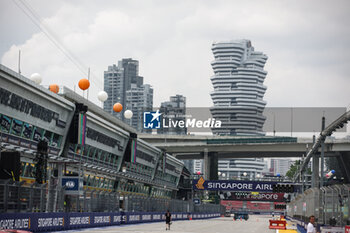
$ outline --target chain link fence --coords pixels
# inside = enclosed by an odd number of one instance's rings
[[[304,193],[299,195],[287,205],[287,214],[290,216],[308,223],[309,216],[314,215],[316,218],[317,223],[322,224],[338,226],[343,226],[346,224],[350,224],[350,218],[349,214],[350,210],[350,184],[344,185],[336,185],[319,188],[314,188],[306,190]]]
[[[80,192],[81,195],[70,195],[65,192],[64,188],[58,188],[56,183],[46,184],[38,184],[34,183],[29,186],[24,183],[10,180],[0,180],[0,212],[6,213],[35,212],[117,212],[121,211],[130,212],[164,212],[169,209],[172,212],[205,213],[218,213],[222,211],[221,205],[209,204],[205,203],[201,204],[195,204],[191,201],[147,197],[139,195],[121,195],[117,192],[100,191],[87,189]]]

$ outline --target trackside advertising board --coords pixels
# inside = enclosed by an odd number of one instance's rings
[[[202,176],[199,180],[194,180],[193,185],[193,189],[198,190],[209,190],[216,191],[214,190],[223,191],[238,191],[259,192],[273,192],[273,185],[278,184],[278,182],[265,182],[261,181],[261,182],[254,181],[232,180],[204,180]]]
[[[263,192],[261,193],[257,192],[256,194],[253,192],[231,192],[230,195],[225,198],[225,200],[231,200],[258,201],[283,202],[284,200],[284,194],[282,193],[269,193]]]
[[[109,226],[124,224],[128,224],[152,222],[163,221],[165,220],[165,212],[134,212],[98,213],[100,212],[88,213],[83,213],[0,213],[0,229],[10,229],[25,230],[35,232],[46,232],[67,230],[84,228]],[[220,217],[220,213],[207,213],[195,214],[182,212],[180,213],[172,213],[172,220],[202,219]]]

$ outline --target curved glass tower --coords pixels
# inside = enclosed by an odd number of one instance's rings
[[[213,134],[220,135],[265,135],[262,130],[265,118],[262,114],[266,103],[263,99],[266,89],[263,83],[267,73],[263,68],[268,57],[261,52],[254,51],[250,40],[234,40],[232,41],[213,42],[212,46],[212,50],[215,60],[211,63],[214,73],[211,79],[214,89],[211,95],[214,105],[210,110],[213,117],[217,120],[222,120],[221,128],[212,128]]]

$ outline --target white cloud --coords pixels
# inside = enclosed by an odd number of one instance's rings
[[[212,71],[210,64],[213,58],[210,48],[213,41],[218,40],[247,38],[252,40],[253,46],[270,57],[265,68],[269,73],[265,83],[268,87],[265,98],[270,106],[349,106],[350,93],[347,89],[350,83],[348,78],[350,57],[348,42],[350,38],[349,21],[349,3],[345,1],[250,1],[246,2],[238,1],[149,1],[104,1],[98,4],[94,1],[63,1],[55,10],[42,2],[34,1],[34,5],[44,17],[44,23],[65,47],[69,49],[86,67],[90,67],[95,76],[90,92],[91,100],[97,102],[96,94],[103,86],[103,72],[108,66],[123,58],[130,57],[140,60],[140,75],[144,77],[145,82],[154,86],[155,106],[168,99],[170,95],[181,94],[186,95],[189,106],[211,106],[212,102],[209,94],[212,89],[210,78]],[[17,61],[18,49],[22,50],[22,73],[29,77],[31,73],[38,72],[44,76],[44,85],[56,83],[73,88],[84,75],[41,33],[33,33],[32,37],[23,39],[24,43],[11,46],[1,59],[1,63],[17,71]],[[9,21],[10,25],[16,20],[14,15]],[[48,6],[50,12],[44,12]]]

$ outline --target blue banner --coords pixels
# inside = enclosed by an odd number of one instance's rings
[[[0,229],[10,229],[25,230],[35,232],[43,232],[58,231],[94,227],[111,226],[115,225],[152,222],[165,221],[165,212],[159,212],[155,213],[147,212],[137,212],[105,213],[101,212],[89,213],[83,213],[6,213],[0,214]],[[213,213],[193,214],[180,212],[182,213],[172,213],[172,220],[189,220],[190,218],[197,219],[211,218],[220,216],[220,213]]]
[[[278,184],[278,182],[249,181],[237,180],[204,180],[202,176],[200,179],[196,180],[193,181],[193,189],[198,190],[212,190],[239,191],[260,192],[273,192],[273,185]]]
[[[78,191],[79,187],[79,178],[77,177],[62,177],[62,186],[65,186],[65,190],[68,191]]]

